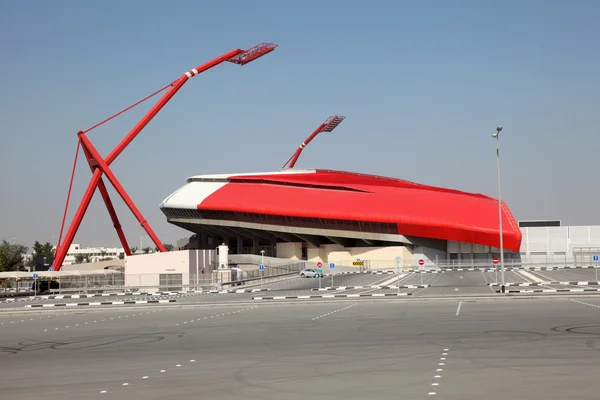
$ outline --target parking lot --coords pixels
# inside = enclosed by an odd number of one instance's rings
[[[3,396],[27,398],[127,399],[131,398],[158,399],[201,395],[221,399],[306,399],[392,399],[401,398],[504,399],[508,396],[524,399],[555,398],[597,399],[600,383],[597,378],[600,346],[600,298],[575,299],[564,297],[543,299],[496,298],[488,300],[390,301],[367,302],[353,299],[345,302],[285,303],[258,302],[247,306],[184,307],[152,306],[114,307],[103,311],[43,310],[18,315],[0,315],[0,367],[3,378]],[[205,295],[214,298],[236,295]]]

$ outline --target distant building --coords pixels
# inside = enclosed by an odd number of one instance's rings
[[[104,260],[114,260],[124,256],[125,252],[123,248],[111,248],[101,247],[83,248],[78,244],[71,244],[64,261],[62,265],[69,265],[76,264],[78,256],[84,257],[84,262],[98,262]],[[137,250],[136,254],[140,254],[142,250]]]

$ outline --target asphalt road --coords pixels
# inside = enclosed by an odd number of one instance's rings
[[[562,299],[499,299],[480,301],[382,302],[360,302],[278,305],[257,304],[251,307],[196,308],[118,309],[104,312],[60,313],[20,316],[0,316],[0,388],[3,398],[54,399],[179,399],[183,398],[246,399],[424,399],[429,398],[462,399],[597,399],[600,392],[599,368],[600,354],[600,299]]]
[[[420,297],[432,298],[453,296],[466,297],[497,296],[498,287],[488,285],[501,280],[501,274],[487,271],[450,271],[442,273],[403,273],[398,281],[398,275],[381,274],[353,274],[329,276],[319,279],[312,278],[288,277],[275,281],[265,282],[262,287],[268,291],[254,293],[200,294],[199,293],[167,296],[117,296],[70,299],[55,299],[24,297],[13,300],[3,299],[0,303],[0,312],[10,310],[29,308],[33,305],[69,304],[91,302],[110,302],[128,300],[144,301],[173,300],[178,305],[234,303],[243,303],[254,302],[256,297],[275,296],[289,298],[300,296],[359,295],[363,296],[380,295],[409,294],[411,298]],[[543,284],[538,282],[557,281],[575,281],[580,282],[595,281],[595,270],[561,270],[557,271],[505,271],[505,282],[513,283],[536,284],[529,287],[511,285],[510,290],[520,292],[509,295],[513,296],[528,296],[533,289],[599,289],[598,285]],[[414,287],[399,289],[378,289],[371,286],[399,285]],[[259,286],[240,286],[232,289],[257,289]],[[332,288],[336,290],[320,291],[316,289]],[[84,306],[84,308],[98,308],[98,305]],[[135,307],[135,305],[119,305],[119,307]],[[587,296],[594,292],[579,293]]]

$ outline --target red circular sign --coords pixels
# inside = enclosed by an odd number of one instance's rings
[[[424,263],[425,263],[423,259],[421,259],[418,261],[419,265],[424,265]]]
[[[322,263],[320,262],[318,262],[317,265],[318,268],[321,268],[322,267]]]
[[[496,264],[498,264],[498,260],[499,262],[498,258],[494,257],[493,259],[493,263]]]

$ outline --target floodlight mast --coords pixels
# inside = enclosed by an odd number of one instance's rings
[[[53,264],[53,271],[60,270],[70,246],[80,225],[96,189],[99,189],[119,238],[126,254],[131,256],[131,252],[101,175],[105,175],[153,241],[159,251],[166,252],[165,247],[126,192],[110,168],[110,164],[114,161],[189,79],[224,62],[229,62],[240,65],[244,65],[261,57],[273,51],[278,45],[271,43],[262,43],[247,50],[237,49],[226,53],[208,62],[186,72],[178,79],[151,95],[85,131],[78,132],[78,144],[62,223]],[[106,158],[102,158],[85,134],[168,88],[168,90],[112,151]],[[63,229],[69,202],[79,147],[81,144],[84,154],[93,173],[92,177],[66,234],[63,243],[61,243]]]
[[[343,116],[335,115],[331,116],[314,131],[311,134],[298,148],[290,159],[282,168],[286,168],[289,162],[289,168],[294,168],[295,165],[300,155],[303,150],[319,133],[324,132],[331,132],[347,117]]]

